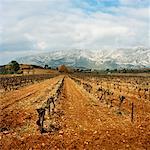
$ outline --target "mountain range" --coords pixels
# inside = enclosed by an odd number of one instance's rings
[[[137,48],[127,49],[106,50],[105,49],[97,50],[84,50],[74,49],[70,50],[52,51],[51,52],[34,55],[21,57],[16,59],[19,63],[26,64],[31,64],[36,65],[43,66],[47,65],[54,68],[63,64],[71,67],[78,68],[85,68],[102,70],[105,69],[119,69],[126,68],[131,69],[150,68],[150,48],[138,47]]]

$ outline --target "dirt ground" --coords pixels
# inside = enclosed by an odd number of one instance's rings
[[[67,75],[64,80],[64,85],[62,90],[61,95],[56,102],[56,106],[54,114],[51,118],[45,117],[44,128],[50,128],[53,124],[54,130],[41,134],[36,123],[38,116],[36,109],[40,107],[47,98],[49,96],[50,96],[58,81],[65,76],[58,76],[51,79],[43,81],[42,82],[27,86],[15,91],[8,92],[0,95],[0,104],[1,108],[0,119],[0,149],[5,150],[13,149],[16,150],[33,150],[31,149],[44,150],[52,149],[61,150],[66,149],[70,150],[75,149],[84,150],[82,149],[93,150],[127,150],[125,149],[134,150],[146,150],[150,149],[150,116],[145,118],[146,119],[142,121],[137,123],[131,123],[130,118],[124,115],[119,115],[115,113],[105,105],[99,102],[93,95],[86,92],[82,87],[78,85],[70,78]]]

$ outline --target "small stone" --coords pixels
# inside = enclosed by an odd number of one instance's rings
[[[17,135],[15,131],[13,134],[12,132],[12,136],[16,136]]]
[[[126,133],[122,133],[122,136],[126,135],[124,134]]]
[[[129,148],[129,145],[126,145],[127,148]]]
[[[63,134],[64,132],[63,131],[59,131],[59,134]]]
[[[75,136],[77,136],[77,133],[75,133]]]
[[[3,131],[4,134],[8,134],[10,132],[8,131]]]
[[[94,131],[93,134],[97,134],[97,131]]]
[[[24,139],[24,137],[21,137],[20,140],[23,141]]]
[[[61,138],[64,136],[60,135],[58,136]]]
[[[143,129],[142,128],[141,132],[144,133]]]
[[[85,141],[84,144],[88,145],[89,144],[88,141]]]
[[[98,119],[96,120],[100,122],[102,120]]]
[[[42,142],[42,146],[45,146],[44,142],[43,144]]]

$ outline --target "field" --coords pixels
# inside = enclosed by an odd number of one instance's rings
[[[0,77],[0,105],[1,109],[0,118],[0,146],[2,150],[15,149],[29,150],[36,149],[40,150],[57,149],[69,149],[108,150],[128,149],[131,150],[146,150],[150,149],[150,78],[149,74],[142,76],[118,74],[114,75],[101,75],[82,73],[62,74],[30,75],[15,77]]]

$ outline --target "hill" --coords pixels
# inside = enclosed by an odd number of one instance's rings
[[[20,74],[27,74],[25,75],[32,74],[54,74],[59,72],[57,70],[47,69],[44,68],[40,66],[28,64],[19,64],[20,68],[18,72]],[[7,71],[10,67],[10,65],[8,64],[6,65],[0,66],[0,74],[10,74],[9,71]]]

